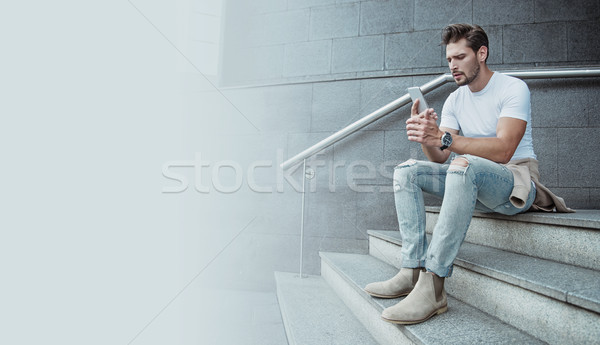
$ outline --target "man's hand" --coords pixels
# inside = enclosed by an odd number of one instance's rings
[[[441,138],[444,133],[439,128],[437,124],[438,115],[433,108],[426,109],[426,110],[419,114],[418,109],[419,100],[415,100],[411,109],[411,117],[406,122],[407,135],[409,140],[420,143],[424,146],[429,147],[441,147]]]
[[[413,104],[411,110],[411,116],[406,122],[408,140],[421,143],[423,151],[427,158],[432,162],[443,163],[447,160],[450,154],[450,150],[441,151],[439,148],[441,147],[441,138],[444,133],[437,125],[438,116],[434,109],[430,108],[419,114],[418,111],[419,100],[416,100]],[[446,128],[442,129],[449,131],[453,134],[458,134],[458,131]]]

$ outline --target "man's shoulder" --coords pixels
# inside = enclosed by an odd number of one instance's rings
[[[497,82],[501,84],[505,87],[513,87],[528,88],[527,84],[522,80],[521,79],[498,72],[495,72]]]

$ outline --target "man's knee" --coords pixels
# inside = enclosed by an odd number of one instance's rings
[[[418,162],[418,161],[414,159],[410,159],[402,163],[400,163],[397,167],[396,165],[396,170],[398,170],[398,169],[412,166],[416,165]]]
[[[470,163],[468,157],[464,156],[459,156],[454,159],[451,163],[449,167],[448,172],[460,172],[462,173],[466,172],[467,168],[468,168]]]
[[[419,162],[413,159],[409,159],[395,167],[393,178],[393,185],[394,191],[398,191],[402,189],[402,186],[406,185],[406,183],[412,179],[411,176],[412,172],[410,168],[416,166]]]
[[[394,176],[400,176],[410,174],[411,168],[416,167],[418,164],[420,162],[414,159],[410,159],[396,166],[394,172]]]

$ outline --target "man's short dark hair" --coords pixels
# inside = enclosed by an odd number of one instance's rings
[[[442,34],[442,44],[445,45],[456,42],[463,38],[465,38],[469,47],[476,53],[478,52],[480,47],[485,46],[488,48],[488,53],[486,57],[486,62],[489,55],[489,43],[487,35],[483,29],[479,25],[461,24],[452,24],[445,27]]]

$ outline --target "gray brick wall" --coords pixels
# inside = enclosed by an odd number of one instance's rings
[[[310,40],[327,39],[335,38],[352,37],[358,35],[358,28],[360,8],[359,3],[351,3],[332,6],[318,7],[311,9],[310,28],[310,32],[309,36]]]
[[[337,39],[333,41],[332,64],[332,73],[353,72],[366,71],[383,70],[384,66],[384,35],[378,35],[376,36],[371,36],[357,37],[341,39]]]
[[[273,142],[271,137],[286,137],[275,144],[288,158],[354,121],[404,94],[407,86],[424,84],[447,70],[444,48],[439,45],[442,28],[449,23],[464,22],[482,24],[490,39],[490,56],[487,63],[495,70],[529,68],[591,66],[600,66],[600,1],[522,0],[497,1],[487,0],[387,0],[358,1],[326,0],[258,0],[249,5],[240,0],[228,0],[226,13],[243,13],[243,17],[227,19],[224,38],[225,53],[220,85],[232,87],[227,93],[233,102],[260,130],[256,135],[265,137],[265,142]],[[366,251],[366,229],[395,229],[397,225],[393,195],[389,190],[393,166],[409,158],[425,159],[419,146],[407,142],[403,124],[409,113],[408,107],[404,107],[331,147],[306,163],[317,171],[316,178],[307,182],[306,212],[305,267],[311,273],[318,273],[318,250],[331,250],[357,252]],[[600,162],[600,140],[596,139],[600,120],[600,79],[572,79],[568,80],[527,80],[532,96],[532,121],[535,149],[541,164],[542,181],[575,208],[600,208],[600,185],[595,175]],[[284,197],[273,196],[273,200],[292,200],[290,204],[274,201],[266,212],[264,228],[286,226],[286,234],[278,240],[287,243],[299,230],[299,195],[292,192],[292,196]],[[440,112],[445,98],[456,86],[448,84],[426,96],[429,104]],[[237,124],[238,131],[254,131],[250,127]],[[427,204],[440,204],[437,198],[427,197]],[[239,118],[234,110],[228,109],[229,118]],[[375,167],[375,174],[370,176],[365,166]],[[354,178],[355,185],[349,187],[348,180]],[[301,182],[300,173],[292,174]],[[250,157],[261,157],[259,151]],[[264,150],[265,144],[255,150]]]
[[[534,0],[515,1],[475,0],[473,3],[473,16],[472,21],[482,26],[493,25],[504,25],[530,23],[534,21]]]
[[[600,24],[597,19],[594,21],[590,21],[571,23],[567,23],[567,35],[568,39],[567,43],[568,57],[568,61],[577,61],[596,60],[600,59],[600,38],[597,33],[600,31]]]
[[[535,21],[538,22],[574,21],[589,20],[597,20],[600,15],[600,7],[597,0],[561,0],[555,1],[539,0],[535,0]]]
[[[567,61],[567,32],[565,23],[543,23],[539,24],[521,24],[508,26],[504,28],[503,37],[503,61],[506,63],[515,63],[556,62]]]
[[[367,1],[361,2],[360,33],[362,35],[384,34],[389,33],[413,31],[413,21],[414,1],[410,0],[394,0],[392,1]]]
[[[231,19],[227,20],[224,41],[240,47],[226,54],[236,55],[238,59],[227,59],[222,69],[222,83],[226,85],[246,84],[250,82],[289,82],[329,80],[423,73],[441,73],[446,67],[443,50],[438,44],[441,38],[440,31],[447,24],[458,22],[481,24],[489,34],[491,52],[488,64],[504,69],[556,65],[591,65],[600,63],[600,37],[596,34],[600,28],[600,2],[585,0],[570,1],[554,0],[503,1],[485,0],[462,1],[458,0],[373,0],[369,1],[299,0],[258,0],[249,5],[239,0],[228,0],[227,6]],[[252,56],[264,52],[267,46],[278,51],[272,58],[258,59]],[[266,66],[286,66],[267,71],[261,65],[262,60]],[[248,47],[261,47],[263,50],[247,50]],[[232,66],[242,64],[243,68]],[[329,57],[329,70],[326,61]]]
[[[285,54],[283,66],[283,75],[287,77],[300,76],[315,74],[328,74],[331,70],[331,40],[316,41],[292,43],[285,46]]]
[[[471,22],[473,14],[473,6],[472,1],[456,0],[435,0],[431,1],[415,1],[414,18],[414,31],[431,30],[438,30],[452,23],[456,23]]]
[[[426,31],[411,32],[386,35],[386,49],[385,64],[387,69],[398,69],[405,68],[409,66],[414,68],[423,67],[441,67],[441,61],[439,57],[442,55],[442,48],[439,44],[440,40],[440,30],[428,30]]]

